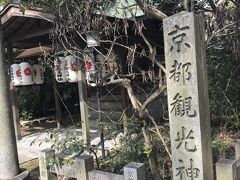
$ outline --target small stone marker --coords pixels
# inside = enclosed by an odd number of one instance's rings
[[[235,158],[237,162],[236,161],[237,174],[237,178],[240,179],[240,139],[238,139],[235,145]]]
[[[239,180],[238,175],[237,167],[239,166],[240,161],[234,160],[223,159],[221,158],[216,164],[216,179],[219,180]]]
[[[39,152],[39,163],[40,179],[43,180],[48,180],[52,179],[50,177],[50,172],[48,166],[49,159],[53,157],[54,155],[54,151],[50,149],[46,149]]]
[[[49,172],[53,173],[57,173],[55,174],[59,175],[69,178],[75,178],[76,176],[76,170],[75,165],[74,163],[70,163],[64,162],[65,163],[61,166],[60,166],[56,164],[53,164],[55,165],[49,167]]]
[[[93,156],[89,155],[84,155],[78,158],[76,158],[75,165],[76,172],[77,176],[76,178],[79,180],[89,180],[88,171],[92,170],[94,166]]]
[[[173,173],[173,180],[213,180],[213,172],[212,155],[210,130],[209,105],[207,81],[205,49],[204,32],[204,20],[202,16],[187,12],[182,12],[163,20],[165,50],[167,86],[168,91],[168,102],[170,126],[171,145],[172,151]]]
[[[235,158],[236,160],[240,159],[240,139],[238,139],[235,145]]]
[[[146,179],[145,168],[144,164],[140,163],[130,162],[132,163],[130,163],[125,166],[124,167],[124,180],[144,180]]]
[[[236,169],[237,173],[236,171],[237,176],[237,180],[239,180],[240,178],[240,159],[239,159],[237,160],[236,160],[235,165],[236,167]]]

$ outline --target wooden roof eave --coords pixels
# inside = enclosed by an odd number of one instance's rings
[[[24,50],[19,51],[14,53],[13,58],[16,59],[20,59],[32,57],[39,56],[43,54],[45,51],[45,53],[49,53],[53,52],[53,47],[52,49],[51,45],[46,46],[36,47]]]
[[[23,49],[28,48],[25,52],[24,54],[20,53],[19,56],[26,57],[26,55],[34,56],[40,54],[39,52],[33,51],[33,55],[31,55],[30,51],[28,49],[30,48],[31,50],[37,50],[34,48],[41,49],[38,47],[36,47],[36,44],[45,44],[40,42],[44,41],[40,37],[44,37],[42,36],[48,37],[48,35],[53,26],[53,23],[55,16],[51,14],[40,11],[42,10],[36,9],[27,9],[23,10],[19,5],[15,4],[8,4],[0,13],[1,21],[4,32],[5,40],[7,44],[12,44],[12,47]],[[42,22],[40,27],[36,29],[36,24],[34,27],[34,23]],[[29,40],[33,39],[32,45],[25,45],[26,43],[30,44]],[[39,37],[40,39],[41,41],[38,42]],[[33,29],[30,29],[32,25]],[[22,27],[21,25],[22,22]]]
[[[46,54],[50,53],[50,54],[54,52],[54,49],[51,44],[48,45],[35,47],[31,48],[18,51],[13,53],[13,59],[22,59],[32,57],[40,56],[44,54],[45,52]],[[56,44],[55,47],[56,45],[55,49],[56,48],[60,51],[64,50],[64,47],[60,44]]]
[[[3,26],[7,21],[13,17],[27,17],[32,18],[45,20],[49,22],[53,22],[53,21],[55,17],[54,15],[40,11],[36,10],[26,9],[24,11],[19,7],[18,7],[15,5],[11,5],[7,7],[0,13],[1,17],[1,22]]]

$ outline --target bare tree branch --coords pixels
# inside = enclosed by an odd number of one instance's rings
[[[151,55],[153,52],[153,47],[152,46],[143,33],[142,31],[140,34],[142,37],[144,41],[147,45],[149,49]]]
[[[213,0],[207,0],[207,1],[213,10],[216,11],[216,6]]]
[[[223,31],[228,28],[235,25],[237,23],[232,23],[230,24],[229,24],[225,26],[221,29],[218,30],[219,26],[218,27],[213,33],[207,40],[207,44],[208,46],[210,42],[215,36]]]
[[[147,99],[142,105],[141,108],[142,111],[144,111],[150,103],[160,96],[161,93],[165,90],[166,90],[166,86],[161,87],[163,88],[157,90],[149,97]]]
[[[159,137],[162,142],[165,149],[171,161],[172,157],[172,156],[168,147],[160,131],[156,122],[152,116],[150,115],[148,111],[147,110],[147,114],[149,118],[152,122],[154,125],[157,132],[155,132]]]
[[[141,0],[135,0],[137,4],[145,14],[150,16],[151,18],[156,19],[162,21],[165,17],[166,19],[167,15],[161,11],[147,4]]]
[[[227,0],[219,0],[216,6],[219,7],[219,6],[224,4],[226,1]]]
[[[124,78],[126,79],[110,79],[112,80],[105,84],[108,85],[113,84],[117,84],[119,83],[123,85],[127,90],[130,100],[134,108],[138,110],[139,111],[141,109],[133,90],[131,84],[131,80]]]
[[[156,133],[159,137],[162,142],[165,149],[170,159],[172,158],[172,156],[168,147],[166,143],[165,142],[165,141],[160,131],[156,122],[152,116],[150,114],[146,108],[145,110],[144,110],[147,116],[152,122],[155,127],[157,132]],[[138,101],[138,103],[141,107],[143,105]]]

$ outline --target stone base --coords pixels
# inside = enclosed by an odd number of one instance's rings
[[[0,177],[0,180],[24,180],[28,178],[29,176],[29,171],[25,171],[16,176],[8,179],[1,179]]]

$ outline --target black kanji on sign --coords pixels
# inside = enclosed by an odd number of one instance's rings
[[[133,174],[133,172],[132,171],[128,171],[128,175],[127,176],[128,180],[133,180],[134,179]]]
[[[197,149],[196,145],[194,145],[190,146],[190,143],[191,145],[193,141],[194,142],[195,137],[193,135],[193,130],[190,130],[189,133],[185,127],[182,127],[182,132],[177,132],[177,138],[175,140],[178,144],[176,148],[177,149],[178,149],[182,146],[184,146],[184,149],[189,152],[193,152],[197,151]]]
[[[174,102],[170,104],[172,107],[171,111],[170,111],[171,113],[174,112],[175,116],[181,116],[181,117],[185,115],[187,115],[189,117],[195,117],[197,114],[196,110],[193,110],[192,107],[192,98],[191,96],[184,98],[178,93],[177,93],[173,99]]]
[[[186,43],[183,42],[185,36],[186,37],[187,35],[185,31],[186,30],[190,29],[189,28],[189,26],[180,27],[177,25],[175,25],[175,30],[174,30],[167,34],[170,36],[171,36],[173,44],[175,44],[170,47],[170,51],[173,51],[174,49],[174,45],[176,45],[176,49],[178,53],[181,52],[181,47],[182,49],[181,45],[184,44],[186,47],[191,48],[190,44]]]
[[[191,67],[191,63],[189,62],[182,64],[183,63],[178,63],[176,59],[171,67],[173,68],[168,72],[171,74],[170,79],[173,79],[175,83],[176,82],[179,82],[181,80],[183,83],[184,86],[185,84],[186,79],[188,82],[191,79],[192,75],[190,71],[189,70],[190,65]]]
[[[184,164],[184,161],[180,159],[179,160],[179,166],[177,169],[176,167],[177,173],[178,174],[174,175],[180,178],[180,180],[189,180],[187,179],[194,180],[199,179],[200,170],[197,168],[193,166],[193,159],[190,159],[190,162],[188,167],[187,168]]]

